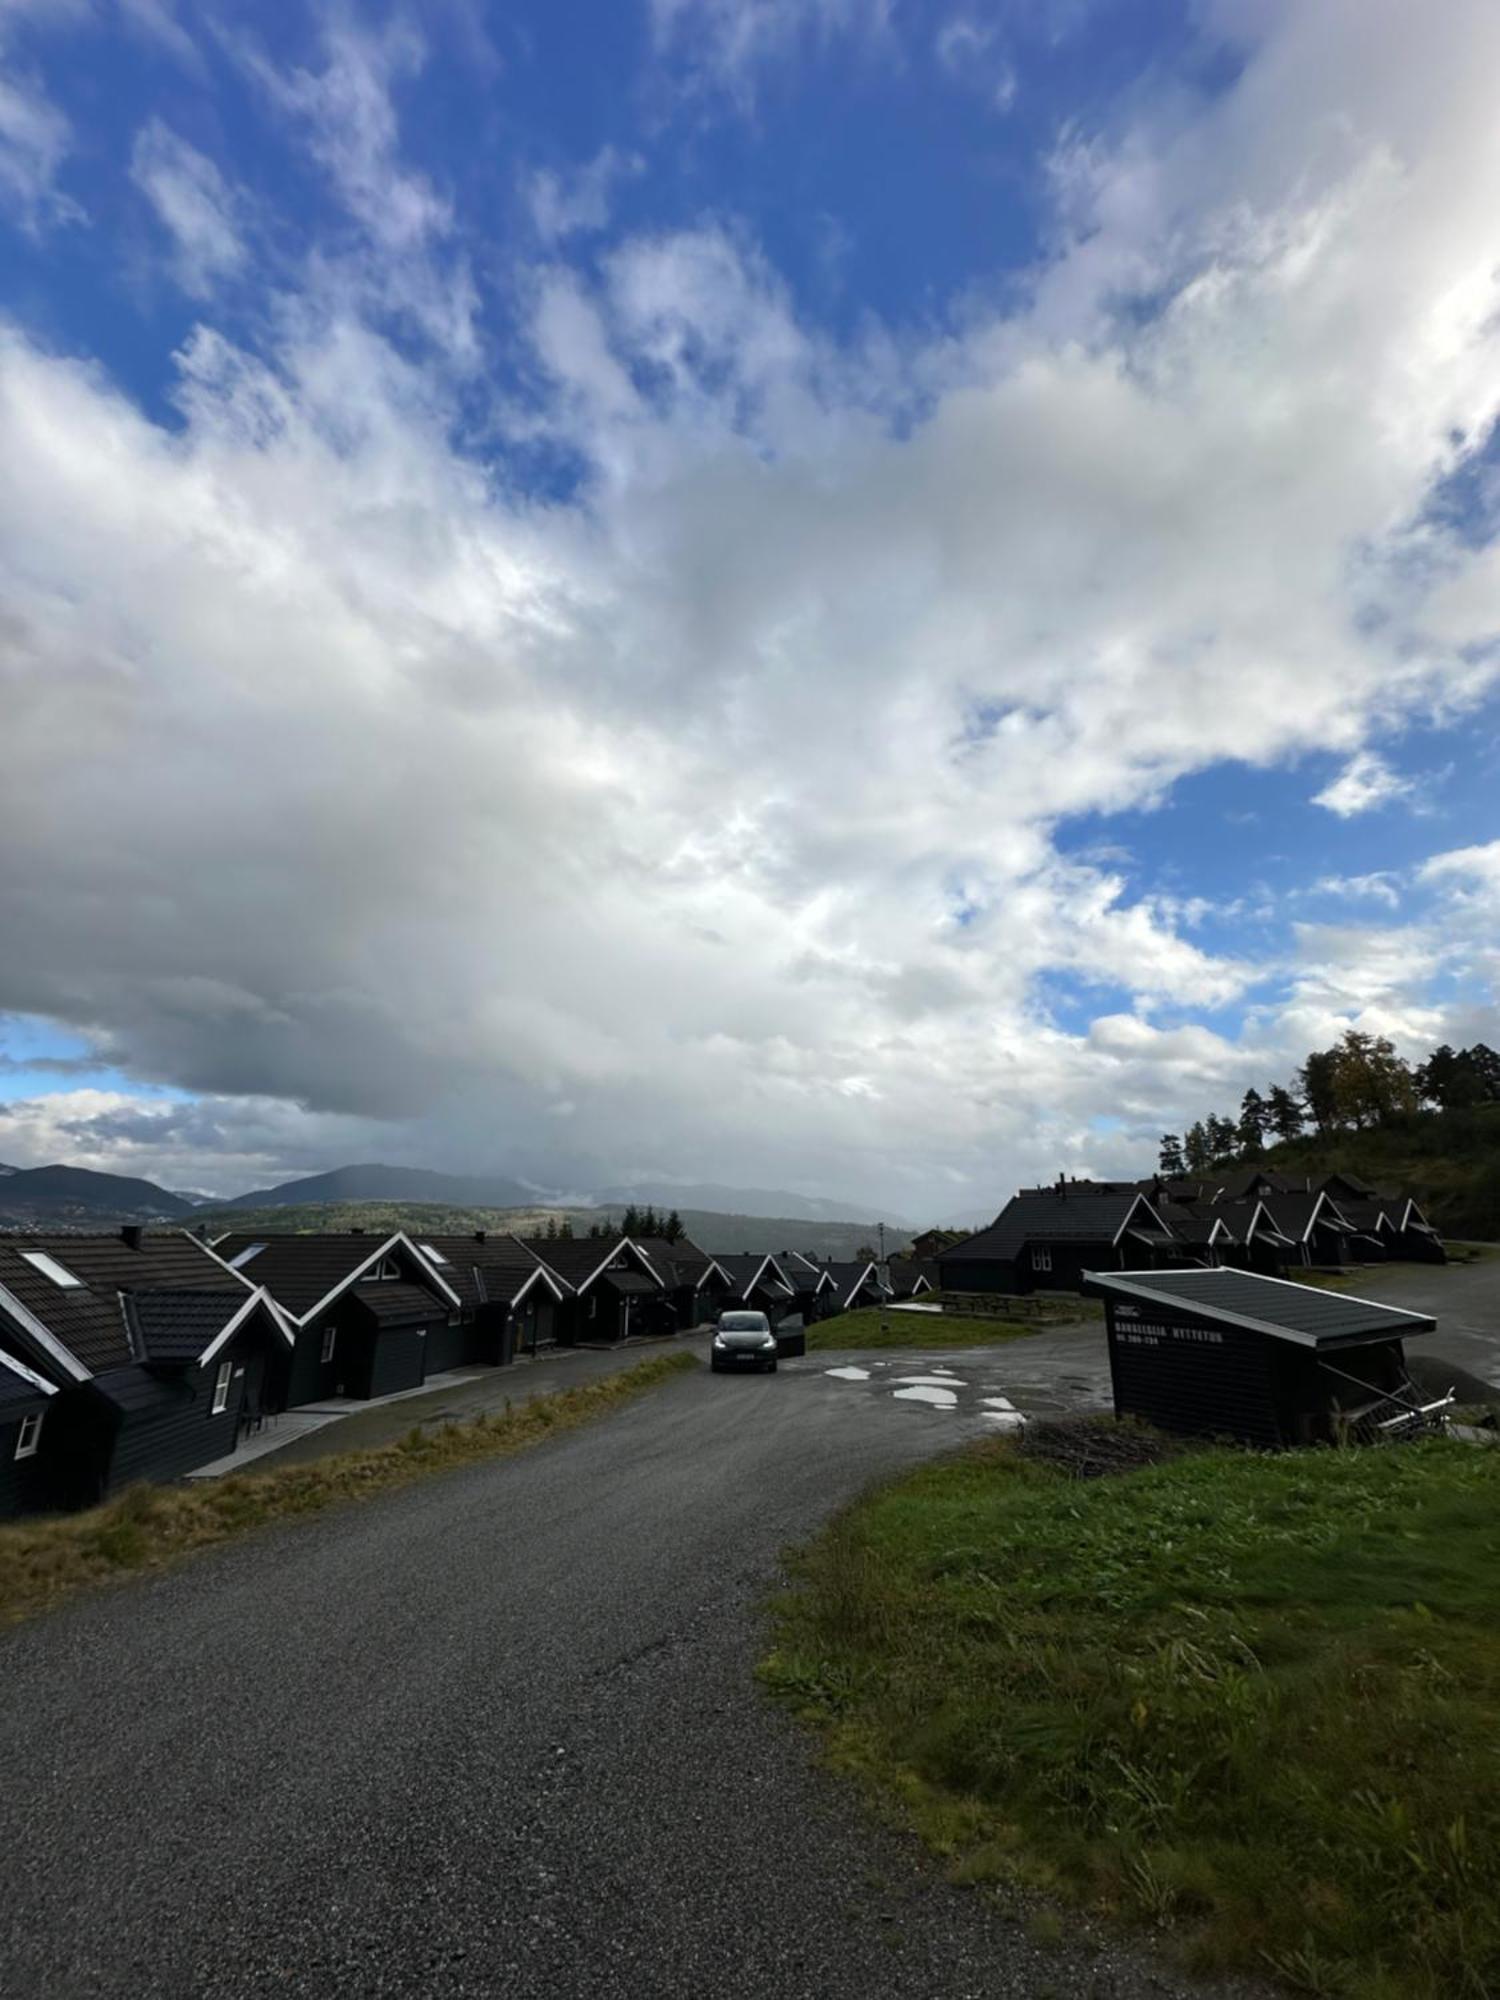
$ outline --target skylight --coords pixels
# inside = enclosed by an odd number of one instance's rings
[[[418,1246],[422,1253],[433,1263],[440,1266],[446,1266],[449,1261],[447,1257],[430,1244],[420,1242]]]
[[[257,1242],[248,1246],[229,1261],[230,1268],[238,1270],[247,1264],[267,1246],[262,1242]]]
[[[82,1281],[54,1258],[42,1251],[21,1251],[21,1255],[26,1262],[61,1289],[82,1288]]]

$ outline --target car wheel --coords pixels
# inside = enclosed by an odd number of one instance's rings
[[[768,1365],[768,1372],[777,1373],[778,1366],[778,1362],[773,1359]]]

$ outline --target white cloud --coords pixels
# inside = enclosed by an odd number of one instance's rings
[[[1102,1163],[1097,1117],[1148,1133],[1288,1069],[1353,1017],[1414,1038],[1441,1026],[1427,971],[1453,965],[1445,923],[1305,930],[1288,1001],[1265,996],[1285,971],[1206,946],[1194,900],[1138,899],[1115,862],[1064,858],[1053,833],[1066,815],[1153,805],[1184,772],[1359,748],[1483,687],[1472,649],[1495,612],[1460,589],[1473,555],[1425,517],[1428,495],[1500,409],[1492,199],[1500,152],[1488,81],[1500,62],[1500,23],[1489,8],[1260,7],[1238,82],[1212,101],[1068,156],[1056,244],[1022,305],[922,339],[872,332],[845,346],[807,327],[768,261],[730,225],[627,239],[588,272],[554,261],[526,278],[540,407],[510,412],[518,439],[552,444],[582,471],[568,499],[518,496],[503,459],[454,447],[446,359],[427,369],[374,331],[400,283],[440,294],[463,240],[448,202],[400,159],[390,92],[408,45],[333,40],[324,71],[274,81],[341,191],[359,247],[347,290],[274,317],[275,345],[254,357],[208,325],[183,350],[179,427],[157,426],[101,375],[11,334],[0,356],[0,683],[9,749],[0,838],[34,862],[0,877],[0,1005],[70,1024],[128,1072],[209,1095],[235,1158],[254,1153],[224,1106],[279,1101],[292,1128],[325,1136],[416,1120],[432,1157],[584,1185],[646,1152],[689,1176],[856,1191],[923,1214],[941,1185],[956,1209],[986,1203],[1020,1178]],[[1047,974],[1107,1010],[1079,1033],[1048,1017]],[[1242,1039],[1177,1018],[1254,1002]],[[1441,644],[1426,621],[1428,588],[1446,591]]]
[[[699,81],[717,83],[745,101],[753,96],[756,73],[765,66],[808,48],[826,47],[834,37],[855,37],[866,46],[890,48],[896,0],[651,0],[651,15],[659,48],[684,57]]]
[[[247,256],[237,225],[238,200],[212,162],[156,118],[138,132],[132,151],[131,174],[173,239],[175,269],[185,290],[197,297],[206,297],[217,281],[241,269]]]
[[[48,223],[80,220],[82,211],[58,186],[58,176],[73,140],[70,122],[48,92],[39,72],[16,53],[13,26],[27,14],[43,15],[48,9],[32,0],[30,4],[0,4],[0,195],[13,221],[33,231]],[[73,14],[76,8],[66,0],[54,10],[61,15]]]
[[[1009,112],[1017,98],[1019,81],[1014,67],[1005,56],[996,23],[961,13],[950,16],[938,30],[933,47],[939,66],[955,80],[986,95],[997,112]]]
[[[1361,751],[1348,761],[1338,776],[1313,797],[1312,802],[1342,818],[1354,817],[1410,796],[1414,788],[1411,780],[1398,773],[1377,753]]]
[[[536,230],[545,242],[554,243],[576,234],[598,232],[608,224],[616,184],[643,172],[644,162],[639,155],[605,145],[593,159],[571,172],[541,168],[530,176],[526,189],[528,204]]]

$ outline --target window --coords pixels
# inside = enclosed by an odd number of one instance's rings
[[[449,1259],[431,1244],[422,1243],[417,1246],[424,1256],[436,1266],[447,1266]]]
[[[331,1362],[334,1357],[336,1342],[336,1327],[328,1324],[323,1331],[320,1356],[320,1361],[325,1364]]]
[[[229,1261],[230,1268],[240,1270],[249,1263],[265,1249],[266,1245],[262,1242],[257,1242],[246,1247]]]
[[[216,1374],[211,1413],[215,1415],[222,1413],[228,1405],[233,1372],[233,1361],[226,1360],[220,1363]]]
[[[396,1258],[389,1256],[384,1256],[364,1274],[364,1281],[369,1282],[387,1281],[399,1279],[400,1273]]]
[[[45,1411],[27,1415],[20,1424],[14,1455],[15,1460],[28,1458],[36,1454]]]
[[[1042,1247],[1033,1247],[1031,1251],[1031,1269],[1036,1272],[1050,1272],[1052,1268],[1052,1257],[1050,1249]]]
[[[82,1281],[54,1258],[42,1251],[21,1251],[21,1255],[24,1260],[58,1287],[64,1289],[82,1288]]]

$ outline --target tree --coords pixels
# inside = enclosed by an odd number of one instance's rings
[[[649,1238],[657,1237],[659,1233],[658,1220],[654,1205],[648,1205],[641,1219],[640,1234]]]
[[[1163,1176],[1178,1177],[1184,1174],[1186,1170],[1182,1139],[1179,1135],[1165,1134],[1161,1137],[1159,1149],[1158,1170]]]
[[[1217,1115],[1212,1115],[1204,1122],[1210,1165],[1217,1166],[1232,1160],[1235,1155],[1237,1139],[1237,1127],[1231,1119]]]
[[[1349,1028],[1332,1053],[1334,1096],[1338,1121],[1362,1128],[1372,1125],[1385,1125],[1401,1114],[1415,1109],[1418,1101],[1416,1084],[1410,1066],[1398,1055],[1390,1039]]]
[[[1484,1092],[1484,1101],[1500,1103],[1500,1053],[1479,1042],[1466,1052],[1469,1063]]]
[[[1304,1109],[1291,1093],[1280,1085],[1273,1085],[1266,1099],[1266,1112],[1269,1128],[1278,1140],[1291,1141],[1300,1135],[1304,1122]]]
[[[1200,1173],[1207,1169],[1212,1162],[1206,1129],[1202,1121],[1197,1121],[1187,1131],[1184,1141],[1184,1154],[1187,1170],[1192,1173]]]
[[[574,1230],[570,1217],[561,1217],[558,1222],[557,1233],[558,1240],[573,1240]]]
[[[544,1233],[545,1241],[555,1241],[558,1235],[557,1222],[555,1216],[549,1215],[546,1222]]]
[[[666,1241],[674,1244],[680,1241],[685,1233],[683,1224],[678,1212],[674,1207],[663,1227],[663,1233]]]
[[[626,1209],[620,1226],[623,1233],[628,1236],[633,1236],[640,1232],[640,1216],[633,1202]]]
[[[1330,1130],[1338,1121],[1337,1073],[1339,1058],[1336,1049],[1309,1053],[1296,1079],[1306,1110],[1320,1133]]]
[[[1432,1051],[1426,1062],[1412,1074],[1419,1096],[1445,1110],[1467,1109],[1500,1098],[1500,1057],[1481,1043],[1470,1049],[1458,1051],[1445,1044]]]
[[[1266,1102],[1252,1086],[1243,1096],[1236,1135],[1241,1153],[1253,1157],[1263,1153],[1266,1135],[1269,1129],[1269,1112]]]

